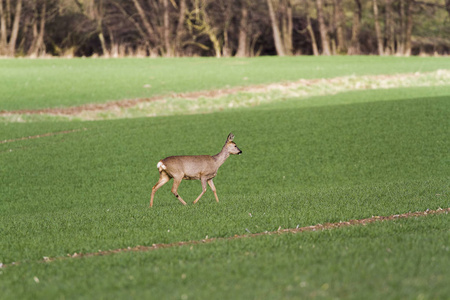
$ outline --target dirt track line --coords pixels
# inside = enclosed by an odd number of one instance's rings
[[[82,130],[88,130],[85,128],[81,129],[77,129],[64,131],[47,133],[39,135],[24,137],[16,139],[12,139],[0,141],[0,144],[6,143],[19,141],[23,140],[34,139],[51,136],[62,134],[66,134],[71,133],[78,132]]]
[[[266,90],[285,88],[293,88],[301,86],[313,86],[322,83],[337,83],[346,78],[351,78],[351,76],[343,76],[332,78],[301,79],[294,81],[289,81],[261,84],[257,84],[245,86],[227,87],[210,90],[176,93],[171,93],[143,98],[120,100],[111,101],[104,103],[93,103],[77,106],[57,108],[27,109],[6,111],[8,110],[0,110],[0,116],[4,116],[20,114],[31,115],[35,114],[56,115],[71,116],[86,112],[99,112],[118,109],[131,108],[137,106],[138,104],[164,100],[167,98],[180,98],[188,100],[194,100],[201,97],[214,98],[244,92],[263,93],[268,91]],[[406,73],[402,74],[388,75],[383,74],[377,75],[364,75],[359,77],[375,80],[418,78],[422,75],[426,75],[427,73]]]
[[[439,208],[436,210],[428,210],[419,212],[410,212],[402,214],[398,214],[389,216],[373,216],[370,218],[355,220],[343,221],[332,223],[319,224],[310,226],[294,228],[281,229],[281,227],[276,231],[268,231],[257,233],[253,233],[242,235],[236,235],[231,237],[211,238],[207,238],[200,240],[185,241],[163,244],[154,244],[151,246],[140,246],[130,247],[112,250],[101,251],[89,253],[81,253],[67,254],[67,256],[57,257],[43,257],[43,259],[37,262],[50,262],[64,260],[72,258],[78,258],[110,255],[118,253],[135,252],[146,252],[159,249],[171,248],[185,246],[209,243],[220,241],[234,240],[246,238],[250,238],[267,235],[290,233],[299,233],[311,231],[315,231],[347,227],[358,225],[365,225],[381,221],[385,221],[408,218],[415,217],[420,217],[444,213],[447,214],[450,212],[450,208]],[[14,262],[10,264],[0,264],[0,268],[10,267],[16,265],[24,264],[26,262]]]

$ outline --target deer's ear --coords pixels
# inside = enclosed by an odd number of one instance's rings
[[[235,136],[231,133],[230,133],[227,138],[227,142],[229,142],[233,140]]]

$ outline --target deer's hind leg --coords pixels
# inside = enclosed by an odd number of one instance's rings
[[[172,188],[172,192],[179,201],[184,205],[186,205],[186,203],[181,197],[178,193],[177,191],[178,187],[180,184],[182,180],[183,176],[182,175],[180,176],[174,176],[173,178],[174,180]]]
[[[170,180],[170,178],[166,172],[162,171],[160,174],[160,177],[158,181],[155,186],[153,186],[151,195],[150,206],[151,207],[153,206],[153,202],[154,196],[157,190],[166,183]]]

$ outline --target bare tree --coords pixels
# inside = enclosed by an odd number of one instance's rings
[[[17,37],[18,36],[20,20],[21,16],[22,6],[22,0],[18,0],[16,5],[15,14],[14,20],[11,32],[11,36],[9,44],[9,55],[12,56],[15,54],[15,50]]]
[[[8,15],[4,10],[3,5],[3,1],[0,0],[0,55],[6,55],[8,46],[7,39],[7,15]]]
[[[433,2],[418,0],[392,0],[364,2],[360,0],[272,0],[258,1],[242,0],[238,1],[218,0],[0,0],[0,55],[5,56],[25,55],[38,56],[49,53],[53,55],[88,55],[121,56],[125,55],[156,56],[213,55],[218,56],[250,56],[262,54],[273,54],[274,47],[278,55],[290,55],[294,53],[308,53],[328,55],[339,53],[358,54],[410,55],[418,51],[430,53],[450,53],[448,23],[448,16],[450,12],[450,0],[440,0]],[[351,28],[345,24],[352,18]],[[413,27],[420,22],[422,27]]]
[[[311,44],[314,56],[319,56],[320,54],[318,48],[314,30],[313,31],[311,20],[309,8],[309,0],[304,0],[305,5],[306,17],[306,29],[309,35],[311,40]]]
[[[343,11],[342,6],[342,0],[333,0],[334,10],[334,19],[335,23],[334,27],[336,28],[337,46],[337,50],[340,54],[341,53],[345,52],[347,47],[346,45],[346,41],[344,37],[344,33],[345,29],[344,27],[345,23]]]
[[[233,15],[233,3],[229,1],[218,1],[223,21],[222,22],[223,33],[222,54],[225,57],[229,57],[232,55],[232,51],[230,43],[229,33]]]
[[[270,21],[271,19],[272,32],[276,50],[278,56],[286,56],[284,44],[282,40],[280,31],[272,2],[274,0],[267,0],[267,3],[269,11]]]
[[[361,4],[360,0],[355,0],[355,3],[353,15],[353,22],[351,39],[350,46],[348,50],[348,54],[351,55],[356,55],[360,54],[360,48],[359,37],[361,24],[362,12]]]
[[[266,0],[271,24],[273,39],[278,56],[291,55],[293,51],[292,35],[293,33],[293,10],[291,0]]]
[[[293,28],[293,10],[291,0],[280,0],[280,9],[283,13],[281,17],[282,31],[282,37],[284,44],[284,46],[285,54],[290,55],[292,55],[293,51],[293,44],[292,40]]]
[[[28,55],[32,57],[37,57],[41,54],[45,54],[45,46],[43,42],[45,29],[47,8],[47,2],[42,0],[42,4],[40,14],[37,5],[37,1],[34,2],[35,5],[34,10],[35,14],[32,25],[33,39],[30,47],[28,51]],[[40,18],[39,23],[38,27],[38,19]]]
[[[328,31],[327,27],[325,23],[323,9],[323,5],[322,0],[316,0],[317,17],[319,25],[319,29],[321,38],[322,48],[322,54],[327,56],[331,55],[329,42]]]
[[[117,56],[118,46],[112,44],[109,48],[106,44],[105,36],[103,28],[104,26],[103,22],[104,20],[104,0],[90,0],[86,1],[78,0],[73,0],[77,6],[80,13],[87,17],[95,25],[92,29],[91,33],[97,36],[101,46],[101,54],[107,57],[110,56]],[[111,31],[110,33],[110,40],[114,40]]]
[[[402,53],[406,56],[410,56],[411,54],[411,39],[413,24],[413,16],[412,18],[413,12],[413,0],[407,0],[407,15],[405,32],[404,37],[405,37],[404,46],[405,44],[404,53]]]
[[[247,32],[248,20],[248,5],[247,1],[242,1],[240,21],[239,24],[238,48],[236,54],[236,56],[240,57],[244,57],[249,55],[248,44],[248,36]]]
[[[152,54],[156,54],[158,50],[155,50],[156,46],[155,38],[157,37],[157,36],[154,29],[147,16],[139,1],[140,0],[132,0],[135,7],[142,23],[144,26],[146,32],[147,42],[150,48],[150,50]]]
[[[404,37],[406,25],[405,18],[405,0],[399,0],[399,4],[400,8],[398,12],[400,20],[400,27],[398,31],[399,31],[399,35],[397,38],[397,55],[403,55],[404,51],[404,47],[405,35]]]
[[[222,56],[222,48],[221,44],[219,40],[219,31],[214,25],[206,9],[207,4],[205,0],[200,0],[201,2],[199,4],[199,0],[195,0],[195,5],[193,10],[189,12],[187,20],[188,24],[188,28],[190,29],[192,35],[206,35],[209,39],[213,46],[214,52],[216,57],[219,58]],[[196,42],[192,43],[204,49],[210,49],[206,45]],[[195,34],[193,30],[197,31]]]
[[[19,32],[19,28],[22,12],[22,0],[17,0],[16,5],[14,11],[11,10],[9,1],[6,2],[6,9],[3,8],[3,1],[0,1],[0,35],[0,55],[14,56],[16,51],[16,44]],[[13,20],[11,15],[15,15],[14,16]],[[11,20],[13,21],[11,24]]]
[[[165,56],[170,57],[174,56],[173,55],[173,48],[171,44],[171,33],[169,13],[169,0],[163,0],[164,13],[163,20],[164,41],[165,51]]]
[[[185,32],[185,22],[188,11],[187,10],[186,4],[186,0],[180,0],[179,4],[178,21],[175,34],[175,44],[176,54],[178,55],[182,55],[182,49],[183,45],[182,41],[182,37]]]
[[[377,41],[378,53],[381,57],[382,56],[384,55],[383,41],[383,37],[381,33],[381,31],[378,14],[378,7],[377,0],[372,0],[373,4],[373,10],[375,27],[376,37]]]
[[[399,34],[397,38],[397,55],[404,55],[409,56],[411,53],[411,39],[413,24],[413,14],[414,0],[400,0],[400,7],[399,14],[400,22]]]
[[[393,19],[392,2],[392,0],[386,0],[385,13],[385,40],[386,38],[385,54],[388,55],[395,53],[395,41],[394,39],[395,35],[395,31]]]

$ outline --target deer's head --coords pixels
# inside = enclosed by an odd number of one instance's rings
[[[228,153],[232,154],[236,154],[240,155],[242,152],[237,146],[235,142],[233,142],[234,136],[232,133],[230,133],[227,138],[225,146],[228,152]]]

